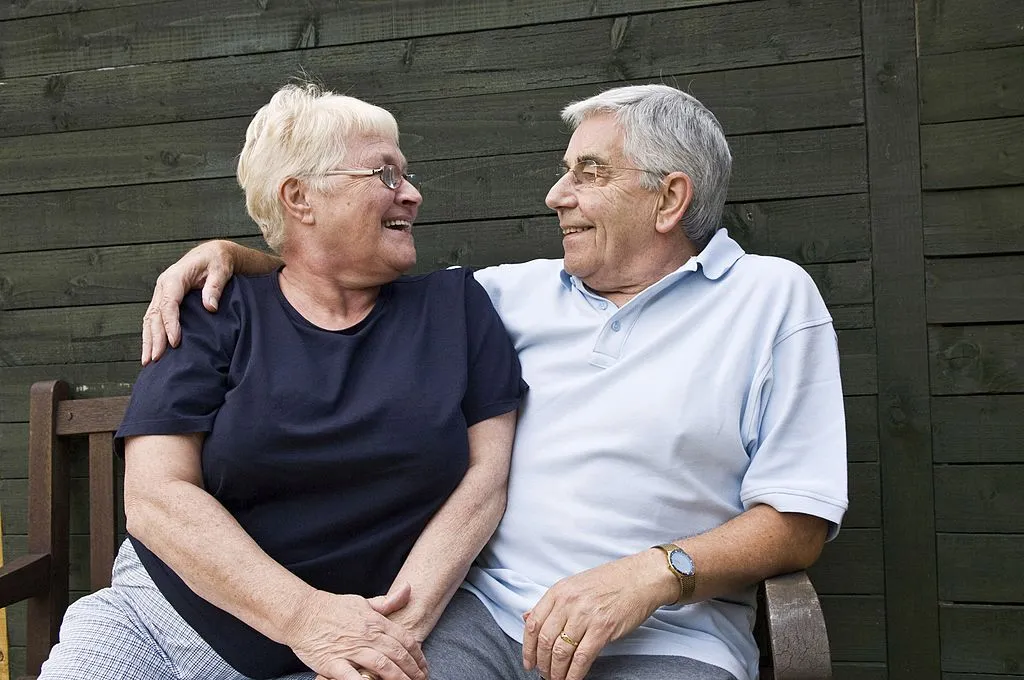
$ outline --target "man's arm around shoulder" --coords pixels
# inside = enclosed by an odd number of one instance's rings
[[[143,319],[143,337],[141,363],[145,365],[160,358],[168,346],[176,347],[180,341],[179,306],[189,290],[201,287],[204,306],[211,312],[215,312],[225,285],[233,274],[259,274],[272,272],[282,263],[278,257],[225,240],[217,240],[204,243],[194,248],[160,274],[157,279],[152,298]]]

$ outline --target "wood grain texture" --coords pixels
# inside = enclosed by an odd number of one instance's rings
[[[1020,184],[1024,182],[1024,117],[926,125],[920,129],[923,187],[928,190],[953,189]]]
[[[876,339],[875,329],[861,329],[859,330],[847,330],[838,332],[843,389],[845,396],[878,394]]]
[[[855,58],[787,64],[693,74],[663,73],[653,78],[686,89],[711,108],[729,135],[857,124],[864,122],[860,80],[860,60]],[[400,123],[405,150],[427,158],[466,138],[467,145],[502,153],[528,150],[535,137],[548,138],[565,134],[558,112],[569,102],[588,97],[596,92],[593,84],[509,92],[498,91],[452,98],[389,102],[387,89],[371,100],[388,106]],[[155,108],[149,120],[138,117],[139,104],[134,101],[121,110],[87,102],[75,103],[70,117],[47,118],[34,109],[47,94],[42,83],[18,78],[0,87],[8,97],[4,107],[5,123],[0,136],[10,136],[181,121],[190,116],[168,117],[168,107]],[[65,83],[60,95],[61,102],[74,95]],[[650,77],[616,84],[641,84],[651,81]],[[238,113],[249,114],[264,101]],[[795,100],[805,104],[799,107],[788,105]],[[116,97],[116,93],[104,92],[104,97]],[[76,74],[65,76],[73,80]]]
[[[0,423],[0,479],[27,478],[28,470],[27,456],[28,446],[28,423]]]
[[[89,591],[89,536],[85,534],[73,534],[70,538],[70,549],[71,561],[69,581],[71,591]],[[26,537],[19,535],[10,537],[10,541],[5,541],[5,549],[9,547],[20,554],[24,552]],[[121,526],[117,539],[118,546],[126,537]]]
[[[6,252],[26,252],[40,249],[41,244],[52,249],[163,241],[258,235],[258,229],[246,213],[243,195],[233,178],[184,182],[0,196],[0,223],[15,226],[7,233],[0,248]]]
[[[10,479],[12,480],[0,480],[0,497],[13,499],[14,505],[8,509],[5,503],[5,524],[9,529],[12,536],[27,534],[29,521],[25,501],[28,497],[28,480]],[[89,529],[88,478],[72,478],[70,482],[70,535],[87,535]]]
[[[1024,73],[1021,68],[1024,58],[1024,47],[1014,47],[920,57],[920,73],[921,123],[938,123],[1024,115]]]
[[[887,680],[888,676],[886,667],[884,663],[878,662],[873,663],[867,662],[834,662],[832,668],[832,680]]]
[[[933,326],[928,330],[929,339],[928,344],[931,356],[931,387],[934,395],[1024,392],[1024,356],[1020,351],[1024,343],[1024,325],[1017,324],[1004,325],[984,325],[961,327],[949,327]]]
[[[944,604],[940,610],[942,637],[942,667],[944,671],[1021,675],[1024,670],[1024,647],[1021,643],[1020,633],[1024,628],[1024,607]]]
[[[881,498],[881,492],[879,472],[879,465],[875,463],[849,463],[848,468],[848,484],[849,508],[844,518],[844,527],[860,529],[876,529],[882,527]]]
[[[927,509],[933,505],[927,342],[921,198],[916,19],[914,3],[882,0],[861,0],[868,166],[871,194],[872,261],[877,337],[878,414],[885,573],[886,664],[889,677],[895,680],[939,680],[939,643],[935,581],[934,527]]]
[[[157,274],[199,242],[189,241],[126,246],[119,246],[0,255],[0,309],[8,310],[149,301]],[[433,225],[415,228],[419,263],[414,271],[424,272],[455,265],[475,267],[540,258],[558,258],[562,257],[561,236],[553,218],[525,218],[527,219]],[[829,306],[871,305],[870,264],[865,261],[805,265]],[[235,240],[245,246],[266,249],[262,239],[256,237]]]
[[[877,397],[873,395],[848,397],[844,398],[844,404],[846,419],[848,450],[847,454],[849,462],[877,462],[879,453],[878,440],[878,428]]]
[[[834,540],[827,544],[816,564],[808,571],[817,592],[821,595],[850,594],[883,595],[884,591],[882,533],[880,529],[860,529],[844,528]]]
[[[0,479],[28,479],[28,423],[0,423]],[[81,448],[73,446],[71,451],[70,470],[71,477],[88,477],[88,472],[87,458]]]
[[[923,198],[923,210],[925,254],[929,256],[992,254],[1024,251],[1024,185],[1016,186],[957,191],[925,192]]]
[[[930,260],[926,266],[927,288],[928,322],[935,324],[1024,321],[1024,255],[1009,256],[957,258]]]
[[[128,362],[136,360],[141,352],[141,319],[146,307],[146,303],[130,303],[9,311],[0,316],[0,366],[13,367],[95,363]],[[874,339],[874,329],[838,330],[844,391],[846,395],[874,394],[876,390]],[[54,367],[51,372],[62,370]]]
[[[965,534],[939,533],[937,539],[939,598],[948,602],[987,603],[1024,603],[1024,580],[1019,577],[1020,569],[1024,562],[1024,534]]]
[[[937,530],[944,532],[967,533],[1024,533],[1024,496],[1020,493],[1024,480],[1024,464],[994,465],[939,465],[934,468],[935,490],[935,520]]]
[[[56,14],[72,13],[132,5],[153,4],[160,2],[168,2],[172,0],[11,0],[0,5],[0,21]]]
[[[141,367],[137,356],[128,361],[103,363],[66,363],[58,365],[36,365],[20,367],[0,367],[0,422],[27,422],[29,415],[27,394],[32,383],[42,380],[60,379],[70,384],[73,398],[92,396],[117,396],[128,395]],[[141,317],[140,317],[138,333],[141,334]]]
[[[734,204],[727,205],[723,221],[730,234],[749,252],[775,255],[803,264],[814,263],[865,260],[870,259],[870,243],[868,201],[868,194],[852,194],[846,195]]]
[[[617,82],[638,79],[670,80],[687,74],[851,57],[860,54],[856,7],[844,0],[759,0],[724,6],[453,35],[180,62],[159,63],[104,71],[95,70],[6,80],[2,90],[10,128],[39,131],[40,122],[53,131],[251,115],[283,84],[306,73],[336,90],[380,104]],[[118,86],[130,75],[132,88]],[[514,67],[507,61],[510,54],[517,55]]]
[[[223,120],[12,138],[0,148],[0,193],[36,192],[233,176],[247,121],[240,119]],[[864,192],[866,188],[863,130],[857,127],[743,136],[730,140],[734,157],[734,173],[729,196],[732,202]],[[567,139],[554,139],[546,152],[482,157],[469,163],[463,158],[452,160],[419,160],[412,169],[422,178],[421,191],[430,198],[420,211],[424,220],[438,220],[436,210],[457,209],[460,219],[510,216],[505,206],[509,196],[530,207],[530,214],[548,213],[542,199],[553,182],[553,175]],[[475,190],[470,202],[466,193],[467,187]]]
[[[146,304],[102,305],[79,308],[61,308],[54,310],[34,310],[5,312],[0,318],[0,366],[25,366],[45,364],[82,363],[102,363],[137,360],[141,352],[141,320]]]
[[[935,463],[1024,463],[1024,395],[1009,394],[1001,395],[936,397],[932,399],[933,427],[933,458]]]
[[[19,195],[0,196],[0,223],[18,225],[0,244],[0,252],[36,251],[42,242],[50,249],[91,247],[120,244],[257,236],[259,231],[246,214],[241,192],[233,180],[219,179]],[[780,255],[804,264],[867,259],[866,193],[727,205],[724,225],[749,252]],[[520,236],[544,242],[526,251],[524,259],[558,256],[561,250],[555,215],[542,205],[543,218],[500,220],[487,224],[464,222],[457,205],[433,206],[429,190],[416,227],[420,265],[428,270],[457,263],[479,266],[517,260]],[[494,234],[508,234],[508,241],[490,241]],[[487,238],[476,235],[481,226]],[[451,222],[436,226],[431,222]]]
[[[917,2],[918,30],[921,55],[925,55],[993,48],[1024,44],[1024,7],[1016,0],[921,0]]]
[[[722,4],[739,0],[642,0],[638,2],[604,2],[585,5],[567,0],[507,3],[405,2],[400,6],[368,1],[339,3],[328,0],[311,0],[301,3],[255,3],[244,0],[220,0],[213,5],[196,0],[178,0],[157,5],[139,6],[131,2],[110,9],[40,17],[12,24],[0,23],[0,54],[7,77],[143,64],[158,61],[184,61],[222,56],[284,51],[323,46],[400,39],[441,33],[464,32],[681,7]]]
[[[825,617],[834,662],[884,662],[886,654],[886,629],[883,597],[858,595],[844,596],[831,595],[822,597],[821,604]]]

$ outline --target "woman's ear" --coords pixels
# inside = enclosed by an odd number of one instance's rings
[[[304,224],[315,224],[315,217],[309,197],[311,191],[307,184],[296,178],[292,177],[285,180],[279,187],[279,199],[286,213],[290,215]]]
[[[692,200],[693,190],[692,180],[685,172],[674,172],[665,176],[662,181],[660,202],[657,215],[656,228],[660,233],[667,233],[679,225]]]

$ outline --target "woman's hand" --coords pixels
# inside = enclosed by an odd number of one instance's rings
[[[289,643],[298,658],[321,676],[333,680],[360,680],[359,669],[366,669],[382,680],[427,680],[426,662],[419,644],[406,629],[388,620],[383,612],[391,613],[406,605],[409,598],[409,587],[404,587],[385,598],[375,598],[371,601],[355,595],[337,595],[315,590],[310,599],[300,608],[304,615],[296,625],[296,632]]]

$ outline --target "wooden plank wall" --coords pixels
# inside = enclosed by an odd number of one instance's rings
[[[157,273],[199,239],[224,236],[259,244],[232,175],[249,116],[284,82],[307,73],[335,89],[387,106],[399,119],[403,149],[422,180],[426,199],[416,231],[421,271],[454,264],[477,266],[560,255],[560,233],[542,200],[568,137],[556,113],[568,101],[623,83],[664,82],[690,90],[719,115],[736,158],[726,226],[751,251],[795,259],[817,280],[838,327],[849,432],[851,506],[844,529],[812,572],[826,609],[837,679],[920,678],[887,670],[886,602],[898,602],[899,592],[885,592],[877,342],[872,253],[874,191],[869,194],[865,83],[874,83],[862,37],[868,0],[521,0],[515,3],[420,0],[287,3],[245,0],[22,0],[0,4],[0,445],[0,487],[8,558],[24,552],[28,385],[37,379],[64,378],[81,397],[127,393],[138,371],[140,317]],[[944,669],[954,674],[973,664],[995,633],[964,638],[945,631],[1020,622],[1022,597],[1010,578],[985,586],[1002,561],[1022,554],[1019,504],[999,492],[1019,481],[1021,388],[1020,322],[1021,176],[1020,22],[989,23],[966,10],[967,0],[921,0],[921,162],[925,178],[924,222],[933,403],[936,511],[941,590]],[[76,491],[74,589],[85,590],[84,490]],[[23,609],[12,607],[12,669],[23,663]],[[1020,0],[983,0],[989,19],[1015,12]],[[995,559],[982,564],[971,558],[981,550]]]
[[[924,249],[926,260],[928,345],[930,369],[937,573],[942,674],[950,680],[1024,676],[1024,581],[1019,577],[1024,564],[1024,417],[1024,134],[1024,3],[1007,0],[930,0],[919,4],[919,72]]]

